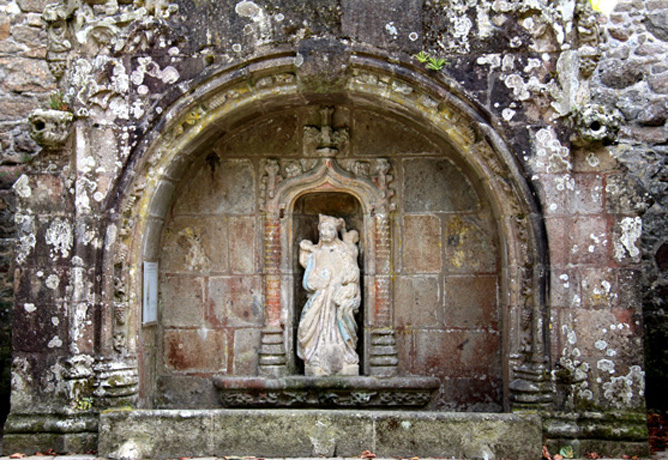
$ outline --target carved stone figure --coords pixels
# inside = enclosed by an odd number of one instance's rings
[[[361,302],[360,287],[360,272],[357,260],[359,235],[356,230],[346,231],[344,219],[324,215],[320,215],[318,228],[320,240],[316,246],[309,240],[301,240],[300,245],[299,262],[306,269],[302,284],[309,293],[309,298],[302,312],[298,330],[298,341],[297,354],[305,363],[305,374],[312,376],[343,375],[359,375],[359,358],[356,351],[357,341],[357,326],[354,316],[358,310]]]

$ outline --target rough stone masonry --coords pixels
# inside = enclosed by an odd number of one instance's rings
[[[416,394],[397,383],[382,401],[400,408],[425,403],[412,421],[433,416],[434,438],[451,423],[468,424],[461,436],[498,422],[475,412],[539,423],[550,446],[573,446],[575,453],[640,454],[647,452],[646,406],[665,409],[668,258],[666,161],[668,134],[668,1],[621,0],[607,17],[582,0],[382,0],[378,1],[210,0],[0,0],[0,332],[6,451],[82,452],[99,446],[115,459],[154,455],[147,432],[166,430],[187,411],[212,438],[198,447],[182,443],[183,454],[214,455],[223,444],[207,423],[234,424],[220,404],[233,400],[241,407],[276,406],[279,401],[336,409],[319,420],[302,419],[314,432],[295,427],[306,450],[266,452],[268,456],[328,454],[345,443],[332,434],[349,422],[345,405],[359,407],[379,397],[362,391],[326,394],[260,395],[245,388],[222,402],[212,380],[222,377],[280,378],[304,373],[295,351],[295,332],[305,297],[295,247],[302,238],[314,240],[318,213],[344,218],[360,234],[361,306],[358,314],[360,374],[375,380],[429,377],[438,383],[435,394]],[[489,428],[489,445],[443,444],[441,454],[472,457],[540,452],[539,432],[517,452],[508,447],[518,434]],[[379,444],[379,455],[439,455],[422,447],[407,426],[388,415],[388,428],[407,436]],[[276,408],[272,415],[252,414],[259,421],[287,415]],[[125,430],[133,419],[143,430]],[[7,403],[11,366],[11,410]],[[373,411],[365,421],[385,417]]]

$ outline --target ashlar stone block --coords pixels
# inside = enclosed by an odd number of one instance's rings
[[[164,333],[164,353],[166,366],[172,370],[198,372],[204,371],[213,372],[225,372],[227,367],[227,333],[223,330],[207,329],[203,327],[199,329],[166,329]]]
[[[168,272],[227,273],[229,256],[227,249],[228,237],[227,220],[219,217],[184,217],[173,219],[168,225],[164,233],[164,244],[161,253],[161,271]],[[235,247],[236,243],[232,242],[230,246]],[[243,242],[244,236],[238,235]]]
[[[263,290],[260,276],[236,276],[234,277],[217,277],[209,279],[209,293],[213,310],[210,320],[218,324],[225,324],[229,326],[262,326],[264,319]]]
[[[243,328],[234,331],[234,350],[233,373],[236,375],[257,375],[258,363],[258,353],[260,348],[261,336],[261,330],[257,328]]]
[[[411,371],[421,375],[438,375],[454,377],[469,376],[480,377],[484,375],[493,376],[501,375],[501,342],[499,333],[465,330],[422,330],[415,332],[415,356]]]
[[[450,161],[446,159],[419,158],[404,160],[404,209],[408,212],[448,212],[471,211],[479,208],[479,199],[473,187],[462,171]]]
[[[497,276],[479,276],[467,276],[447,277],[445,283],[446,308],[445,313],[445,324],[450,327],[477,328],[481,327],[498,329],[499,322]]]
[[[403,265],[405,270],[410,273],[429,272],[433,273],[441,271],[442,267],[442,262],[441,251],[442,247],[441,232],[441,222],[438,217],[431,215],[404,215],[404,222],[403,247]]]
[[[400,327],[438,327],[442,325],[443,309],[442,289],[439,285],[439,278],[435,276],[400,276],[396,278],[395,299],[395,326]]]
[[[447,272],[454,273],[492,273],[496,271],[498,266],[498,249],[490,231],[486,230],[488,222],[476,217],[453,217],[447,219],[445,225],[445,267]]]
[[[254,272],[257,257],[256,246],[256,219],[252,217],[229,217],[229,254],[230,272],[233,274],[249,274]],[[221,240],[216,244],[221,245]]]
[[[251,214],[255,211],[254,175],[251,163],[245,160],[220,160],[217,156],[209,161],[196,164],[187,183],[179,195],[174,207],[174,215],[213,214]]]
[[[159,290],[159,302],[162,312],[162,322],[165,326],[182,327],[199,327],[204,325],[204,303],[205,295],[203,278],[184,275],[162,275]]]

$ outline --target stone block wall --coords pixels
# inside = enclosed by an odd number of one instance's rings
[[[0,418],[3,422],[9,410],[11,369],[12,365],[12,321],[15,298],[14,291],[14,274],[17,238],[14,216],[16,209],[16,196],[11,187],[30,164],[39,147],[30,137],[27,118],[31,111],[48,103],[50,93],[56,90],[55,82],[44,59],[46,55],[45,32],[41,18],[41,13],[46,2],[36,1],[20,2],[3,2],[0,8],[0,66],[2,70],[2,82],[0,86],[0,376]]]

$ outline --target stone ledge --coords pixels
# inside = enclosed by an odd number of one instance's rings
[[[384,457],[504,458],[519,460],[540,458],[542,442],[542,423],[538,415],[522,414],[453,413],[419,411],[369,411],[269,409],[222,409],[218,410],[110,410],[101,414],[98,451],[101,456],[117,460],[133,458],[163,458],[219,456],[296,457],[329,456],[359,456],[365,449]]]
[[[409,376],[382,378],[367,376],[341,377],[319,377],[291,376],[279,378],[247,377],[221,376],[214,376],[213,382],[219,394],[223,407],[290,407],[294,408],[313,407],[325,408],[350,407],[370,408],[375,407],[391,408],[412,407],[423,407],[429,404],[440,386],[440,381],[434,377]]]

